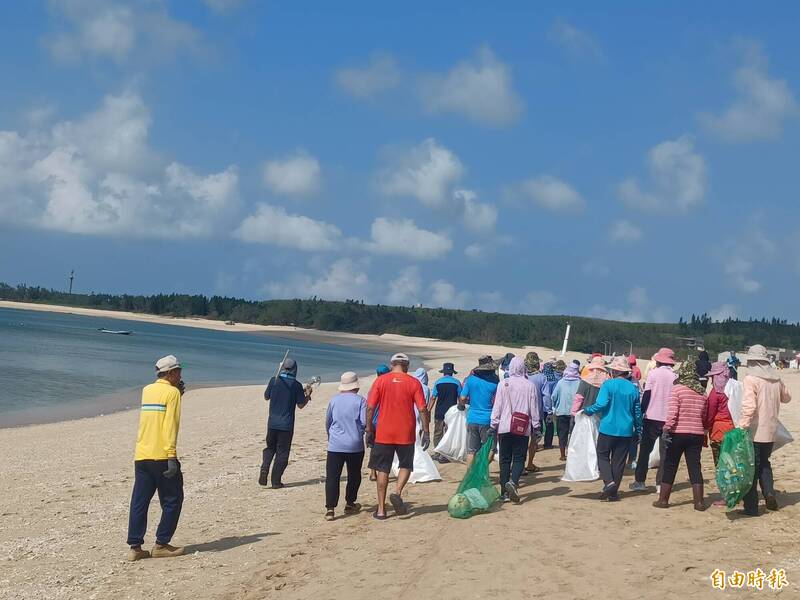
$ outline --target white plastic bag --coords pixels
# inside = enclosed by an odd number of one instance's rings
[[[421,427],[419,425],[419,416],[417,412],[418,424],[415,441],[413,470],[408,483],[421,483],[433,481],[440,481],[441,477],[435,464],[431,457],[426,451],[422,449],[420,438]],[[392,470],[392,475],[396,477],[399,473],[399,461],[396,454],[393,459]]]
[[[660,455],[660,447],[661,443],[660,440],[656,440],[653,449],[650,454],[648,462],[648,468],[651,469],[659,468],[661,460]]]
[[[444,435],[433,451],[453,461],[460,462],[465,462],[467,455],[467,428],[466,424],[467,416],[467,411],[459,411],[457,407],[453,405],[445,414],[444,421],[447,429]]]
[[[597,461],[597,447],[599,417],[595,416],[588,416],[581,412],[576,414],[574,427],[569,439],[565,472],[562,481],[572,482],[587,481],[593,481],[599,479],[599,471]]]
[[[729,380],[725,389],[725,393],[728,398],[728,407],[735,425],[738,426],[741,416],[743,393],[743,384],[735,380]],[[793,442],[794,438],[781,422],[778,421],[773,450],[774,451],[789,443]]]

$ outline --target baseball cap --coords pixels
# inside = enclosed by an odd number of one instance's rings
[[[396,353],[391,357],[390,362],[391,363],[403,362],[408,363],[410,362],[408,357],[406,354],[402,353]]]
[[[167,355],[167,356],[160,358],[155,364],[156,369],[158,374],[168,372],[182,367],[178,360],[174,355]]]

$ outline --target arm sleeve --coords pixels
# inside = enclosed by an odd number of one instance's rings
[[[381,397],[382,384],[379,378],[374,383],[370,390],[367,401],[367,405],[371,408],[375,408],[379,406]]]
[[[543,404],[544,410],[546,414],[551,414],[553,411],[552,402],[551,389],[549,383],[545,382],[542,388],[543,400]]]
[[[505,396],[500,389],[496,394],[494,403],[492,408],[491,415],[491,426],[497,430],[499,423]]]
[[[748,377],[743,383],[743,394],[741,410],[741,416],[739,422],[739,427],[745,429],[749,429],[756,411],[757,405],[757,391],[754,384],[753,379]]]
[[[553,411],[557,411],[559,407],[561,395],[561,391],[563,387],[560,380],[555,386],[552,395],[551,400]]]
[[[647,378],[645,384],[644,391],[648,391],[652,390],[654,375],[654,370],[652,370],[648,373]]]
[[[469,396],[470,392],[469,387],[469,380],[465,379],[463,386],[459,393],[459,397],[465,401],[465,403],[469,403]]]
[[[635,433],[637,437],[641,438],[642,434],[642,426],[643,422],[641,406],[640,395],[637,388],[637,393],[636,397],[634,401],[634,427]]]
[[[165,444],[164,450],[169,458],[177,458],[176,448],[180,422],[181,406],[181,398],[180,393],[177,389],[173,389],[166,401],[166,412],[163,423],[163,431]]]
[[[673,432],[678,420],[680,400],[676,391],[673,387],[673,389],[667,403],[667,411],[666,420],[663,429],[664,431]]]
[[[329,435],[330,428],[332,423],[332,414],[333,402],[329,402],[326,413],[326,433]]]
[[[706,430],[711,430],[718,410],[719,398],[716,391],[712,391],[708,398],[705,418],[704,420]]]
[[[433,386],[431,394],[432,399],[434,399],[438,398],[438,382]]]
[[[266,389],[264,393],[264,397],[266,401],[270,399],[270,394],[271,394],[274,383],[274,378],[270,378]]]
[[[605,412],[610,401],[610,397],[608,391],[608,385],[602,384],[595,403],[583,410],[585,414],[590,416],[599,412]]]
[[[531,389],[529,398],[530,406],[529,413],[531,417],[531,425],[532,429],[538,427],[541,419],[539,408],[539,404],[535,386],[531,385],[530,387]]]
[[[359,421],[357,425],[359,433],[363,436],[366,428],[366,415],[367,407],[366,400],[362,398],[360,402]]]
[[[294,390],[295,402],[297,406],[301,408],[305,406],[308,402],[308,398],[306,397],[305,392],[303,385],[299,382],[295,380]]]

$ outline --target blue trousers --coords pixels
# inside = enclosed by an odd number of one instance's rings
[[[127,542],[131,547],[142,545],[147,528],[147,519],[149,506],[153,496],[157,492],[162,510],[162,514],[156,533],[156,544],[165,545],[170,542],[177,527],[184,498],[182,471],[170,480],[162,475],[168,466],[168,460],[141,460],[135,462],[135,480],[131,499]]]

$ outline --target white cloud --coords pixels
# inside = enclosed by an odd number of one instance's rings
[[[418,260],[432,260],[440,258],[449,252],[452,247],[452,241],[445,235],[419,228],[411,219],[390,219],[379,217],[373,223],[371,229],[371,242],[366,246],[375,253],[400,256]]]
[[[641,228],[626,220],[622,220],[615,223],[611,229],[610,234],[610,240],[618,242],[635,242],[640,240],[643,234]]]
[[[371,56],[368,65],[361,67],[348,67],[337,70],[335,74],[336,83],[341,89],[355,98],[364,99],[370,98],[399,86],[402,78],[401,72],[395,60],[391,55],[378,53]]]
[[[497,59],[489,47],[484,46],[478,50],[473,60],[460,63],[447,73],[442,75],[432,75],[422,78],[420,86],[420,95],[424,108],[431,113],[450,113],[459,114],[475,121],[492,125],[504,125],[516,120],[522,112],[524,105],[522,100],[513,88],[510,67]]]
[[[312,156],[304,153],[300,153],[279,160],[267,161],[264,166],[264,184],[275,193],[294,196],[311,195],[319,189],[321,176],[321,168],[318,160]]]
[[[230,12],[237,9],[243,4],[245,0],[202,0],[210,10],[219,13],[223,13]]]
[[[668,318],[668,311],[666,307],[652,304],[646,289],[642,287],[634,287],[628,292],[625,305],[617,308],[608,308],[602,305],[593,305],[589,311],[589,316],[608,320],[628,322],[666,322]]]
[[[549,35],[550,39],[564,49],[571,58],[575,59],[586,58],[597,61],[604,60],[604,54],[599,44],[593,36],[587,32],[582,30],[562,19],[557,19],[550,28]]]
[[[752,273],[757,270],[759,265],[770,259],[776,251],[776,245],[761,227],[759,215],[749,217],[746,231],[729,243],[718,253],[717,258],[721,262],[723,271],[727,277],[729,285],[742,292],[750,294],[760,291],[763,285]]]
[[[464,252],[466,257],[472,260],[481,260],[484,256],[487,249],[484,244],[477,243],[473,243],[465,247]]]
[[[719,322],[727,320],[729,318],[734,319],[738,318],[738,307],[731,304],[724,304],[710,312],[710,318],[714,321]]]
[[[61,27],[46,42],[54,58],[63,63],[75,63],[86,57],[110,59],[118,63],[126,62],[134,57],[139,65],[145,59],[163,60],[185,50],[196,52],[200,49],[200,35],[190,24],[171,18],[165,5],[159,2],[140,2],[126,3],[118,1],[96,0],[50,0],[51,11],[59,19]]]
[[[551,314],[557,302],[557,297],[552,292],[544,290],[536,290],[528,292],[520,303],[519,308],[520,312],[524,314],[539,315]]]
[[[165,163],[147,143],[151,119],[148,108],[137,94],[128,91],[119,95],[106,97],[98,109],[76,120],[57,123],[49,130],[33,129],[23,134],[13,131],[0,132],[0,219],[18,226],[35,227],[82,234],[163,237],[210,235],[221,228],[238,208],[238,174],[235,166],[214,174],[199,174],[176,162]]]
[[[477,195],[474,191],[468,190],[456,190],[454,193],[454,198],[462,207],[464,224],[467,229],[477,234],[488,234],[494,231],[497,221],[498,214],[497,209],[493,204],[479,202]]]
[[[315,220],[305,216],[289,214],[283,208],[265,204],[259,204],[255,213],[246,217],[235,231],[234,236],[245,242],[268,244],[289,248],[294,248],[305,251],[322,251],[332,249],[341,239],[341,232],[337,226],[321,221]]]
[[[543,175],[522,182],[519,187],[519,193],[524,197],[532,201],[540,207],[553,212],[573,212],[583,210],[586,204],[579,192],[566,182],[549,175]]]
[[[407,196],[415,198],[428,207],[441,208],[448,206],[451,202],[451,187],[465,174],[465,168],[455,154],[444,146],[439,146],[433,138],[427,138],[422,143],[396,156],[390,165],[383,169],[379,175],[379,187],[384,194],[392,196]]]
[[[620,197],[630,208],[649,211],[672,211],[687,212],[701,203],[704,199],[707,186],[706,165],[703,156],[696,152],[690,137],[684,136],[663,142],[650,149],[647,159],[647,165],[651,180],[652,191],[643,190],[636,179],[630,178],[623,181],[619,187]]]
[[[709,130],[725,140],[735,142],[744,142],[763,139],[774,139],[780,135],[785,121],[798,115],[797,103],[785,79],[770,78],[767,58],[759,46],[751,43],[746,49],[743,63],[737,70],[734,76],[734,87],[737,94],[729,108],[717,115],[711,114],[701,114],[701,121]]]
[[[410,266],[401,270],[397,278],[390,281],[386,301],[389,305],[412,305],[418,303],[420,300],[422,288],[422,283],[420,273],[418,267],[414,266]]]
[[[431,285],[430,289],[432,304],[437,307],[452,308],[464,308],[469,300],[469,293],[465,291],[460,291],[451,283],[442,279],[434,281]]]
[[[267,297],[284,299],[317,297],[328,300],[340,300],[353,299],[368,302],[372,300],[372,285],[363,265],[346,258],[341,258],[328,266],[322,267],[317,275],[313,276],[306,274],[293,274],[283,280],[269,282],[263,286],[262,291]]]

